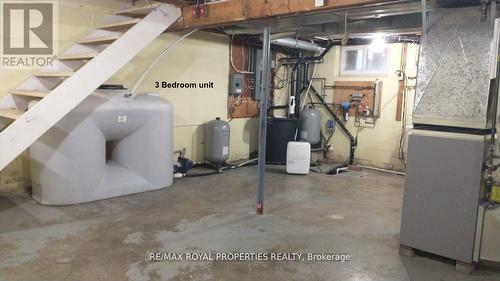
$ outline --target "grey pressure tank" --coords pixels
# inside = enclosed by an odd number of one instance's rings
[[[319,143],[321,139],[321,113],[317,110],[313,108],[307,108],[302,111],[300,116],[301,126],[300,140],[305,142],[309,142],[311,145],[315,145]]]
[[[214,120],[210,121],[205,125],[204,140],[205,147],[204,150],[205,160],[215,165],[220,166],[226,162],[229,157],[230,131],[230,126],[228,122],[222,120],[218,117]]]

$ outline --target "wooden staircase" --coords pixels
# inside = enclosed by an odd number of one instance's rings
[[[181,15],[181,10],[173,5],[157,3],[142,7],[134,7],[116,12],[104,20],[103,24],[94,30],[87,36],[60,55],[54,67],[46,67],[35,73],[7,95],[0,100],[0,171],[4,168],[40,137],[120,69],[144,48],[177,20]],[[33,101],[39,101],[33,106],[27,107]]]

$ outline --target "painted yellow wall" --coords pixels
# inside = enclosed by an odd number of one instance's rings
[[[229,56],[228,37],[220,35],[215,35],[203,32],[197,32],[183,41],[163,57],[140,86],[138,92],[153,92],[158,93],[173,104],[174,110],[174,142],[175,150],[186,148],[188,157],[197,161],[203,160],[203,123],[218,117],[226,120],[229,70]],[[108,0],[104,1],[90,0],[79,1],[73,0],[60,0],[60,51],[65,49],[84,36],[97,25],[107,15],[125,5],[126,1]],[[183,34],[169,34],[162,35],[151,44],[112,78],[109,82],[123,84],[131,89],[143,72],[159,53]],[[257,119],[236,119],[231,122],[231,139],[230,160],[235,160],[248,158],[250,153],[257,150],[258,132],[258,124]],[[23,188],[30,186],[29,175],[29,164],[26,154],[16,160],[0,173],[0,190],[9,190]],[[14,88],[30,75],[30,71],[0,70],[0,96],[5,95],[10,89]],[[155,89],[154,81],[205,82],[214,82],[214,88],[189,90]]]
[[[325,58],[324,63],[319,64],[315,76],[326,78],[327,85],[332,85],[337,81],[374,81],[378,78],[383,84],[382,100],[381,101],[382,107],[379,118],[374,129],[368,126],[362,127],[359,131],[358,145],[355,156],[357,162],[363,164],[379,167],[401,170],[402,166],[401,162],[398,157],[399,142],[401,134],[401,122],[395,122],[396,103],[398,88],[398,79],[395,73],[400,68],[402,44],[390,44],[388,51],[389,66],[387,74],[382,76],[340,76],[340,65],[341,47],[335,47]],[[333,155],[336,160],[343,161],[347,160],[349,155],[349,145],[348,140],[340,131],[337,126],[337,131],[334,136],[332,142]],[[417,63],[418,45],[408,45],[407,64],[407,76],[415,76]],[[413,101],[413,90],[409,90],[407,105],[408,118],[406,126],[411,126],[411,116]],[[352,117],[347,123],[348,129],[355,135],[357,127],[354,127],[354,121]],[[334,90],[327,90],[328,97],[326,99],[327,103],[333,101]],[[326,122],[328,115],[324,114],[322,119]],[[414,81],[410,81],[410,85],[414,85]],[[319,84],[315,85],[319,88]]]
[[[174,106],[175,150],[186,148],[189,158],[199,161],[203,160],[203,124],[217,117],[227,120],[227,101],[229,78],[229,68],[228,36],[216,35],[203,32],[198,32],[182,41],[175,49],[165,55],[144,81],[138,92],[155,92],[171,102]],[[250,152],[255,151],[258,135],[258,122],[254,119],[235,119],[230,123],[231,129],[230,160],[248,158]],[[125,86],[132,87],[137,78],[165,47],[181,36],[177,34],[164,34],[149,46],[137,57],[116,75],[113,81],[126,81]],[[179,82],[214,82],[214,89],[157,89],[153,86],[156,81]]]

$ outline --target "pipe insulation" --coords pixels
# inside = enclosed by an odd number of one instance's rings
[[[274,39],[269,42],[272,44],[290,48],[306,50],[307,51],[318,52],[322,52],[326,49],[321,47],[314,43],[309,42],[295,39],[291,38],[277,38],[279,39]]]

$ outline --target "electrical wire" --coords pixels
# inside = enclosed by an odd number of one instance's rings
[[[137,89],[141,84],[145,78],[149,73],[152,69],[159,61],[169,50],[173,48],[180,42],[184,39],[197,31],[198,31],[198,29],[194,29],[183,36],[179,38],[171,44],[159,54],[157,58],[150,64],[136,83],[132,89],[132,94],[136,94],[135,93]]]
[[[399,158],[405,169],[406,167],[406,158],[404,149],[406,142],[406,128],[407,112],[406,108],[407,104],[408,82],[408,78],[405,72],[402,72],[403,78],[403,97],[402,114],[402,118],[401,122],[402,122],[400,138],[399,143],[399,148],[398,150],[399,154]]]
[[[287,87],[290,82],[291,75],[292,75],[289,68],[290,65],[283,64],[279,62],[281,58],[280,53],[278,52],[276,60],[278,62],[275,69],[274,73],[274,79],[278,81],[275,84],[275,89],[280,90],[286,87]],[[285,70],[284,69],[283,78],[281,78],[278,74],[278,73],[283,66]]]
[[[234,115],[237,109],[237,107],[241,106],[243,102],[241,95],[235,96],[237,95],[233,95],[233,101],[230,106],[229,110],[230,120],[227,122],[229,123],[235,118]]]
[[[278,64],[273,74],[274,74],[274,79],[277,80],[277,83],[275,83],[275,89],[279,90],[284,88],[288,85],[290,80],[291,74],[286,74],[289,72],[288,68],[285,68],[284,78],[282,78],[278,75],[278,71],[279,73],[281,67],[287,67],[285,64],[285,66],[282,64]]]
[[[234,35],[231,35],[230,42],[230,52],[229,57],[230,55],[230,61],[231,65],[233,68],[237,73],[246,74],[253,74],[253,72],[240,70],[236,68],[236,67],[233,60],[233,45]]]

